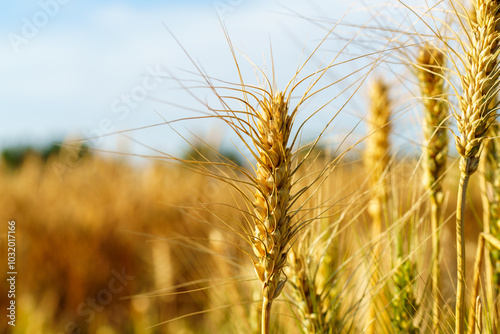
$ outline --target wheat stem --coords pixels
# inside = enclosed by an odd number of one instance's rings
[[[485,246],[485,240],[482,233],[480,234],[478,243],[473,275],[473,283],[472,300],[474,304],[472,306],[471,311],[469,314],[468,322],[470,325],[468,333],[473,334],[477,327],[473,325],[477,320],[477,316],[481,316],[476,313],[477,309],[476,305],[479,292],[480,278],[480,274],[483,261],[483,257]]]
[[[457,256],[457,283],[456,298],[455,329],[455,333],[460,334],[464,334],[465,302],[465,281],[466,269],[465,246],[464,221],[465,213],[466,192],[471,172],[471,159],[461,157],[461,173],[458,191],[456,218],[456,234]]]
[[[475,331],[477,334],[481,334],[482,332],[482,305],[480,297],[477,297],[476,299],[475,308],[475,312],[477,315],[476,319],[475,320]]]

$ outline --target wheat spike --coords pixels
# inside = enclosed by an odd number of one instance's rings
[[[391,108],[391,102],[389,96],[389,86],[383,81],[378,78],[371,87],[370,94],[371,106],[368,119],[369,136],[364,156],[364,161],[366,169],[370,171],[370,188],[371,196],[368,208],[368,211],[372,219],[372,237],[375,241],[382,231],[383,218],[386,207],[388,195],[388,188],[384,177],[388,170],[390,157],[389,152],[389,135],[391,128],[390,124]],[[374,333],[377,320],[380,316],[378,313],[383,308],[386,303],[383,293],[379,292],[373,295],[370,302],[367,333]],[[373,251],[370,283],[373,289],[378,285],[379,277],[379,264],[380,260],[379,249],[379,245],[376,244]],[[384,314],[382,316],[384,322],[388,323],[388,318],[383,310]]]
[[[480,297],[479,296],[476,300],[475,307],[475,313],[477,316],[477,318],[475,320],[475,333],[480,334],[482,333],[482,305]]]
[[[262,327],[264,333],[268,333],[270,309],[273,301],[281,292],[287,279],[282,279],[282,272],[286,263],[287,253],[287,245],[291,236],[290,227],[289,205],[291,185],[291,149],[287,146],[291,130],[292,121],[288,113],[289,102],[282,93],[278,93],[272,99],[261,101],[257,124],[257,135],[255,141],[259,154],[256,171],[257,190],[254,195],[255,199],[255,214],[254,221],[255,227],[253,243],[254,254],[259,258],[254,264],[255,270],[262,284],[263,300]]]
[[[366,168],[370,171],[370,180],[371,200],[368,209],[373,221],[372,229],[373,237],[378,236],[382,230],[383,212],[383,206],[387,199],[388,192],[386,183],[384,181],[384,176],[389,165],[389,134],[391,130],[390,120],[391,112],[391,102],[389,98],[389,87],[380,78],[373,83],[370,93],[371,107],[368,120],[368,129],[370,134],[365,152],[364,160]]]
[[[290,250],[289,254],[290,276],[293,296],[299,308],[299,314],[301,321],[301,326],[304,333],[323,333],[323,329],[321,315],[318,316],[316,307],[319,303],[318,297],[314,290],[315,285],[310,280],[306,273],[305,263],[303,256],[297,255],[294,250]]]
[[[338,283],[339,269],[332,257],[332,248],[336,248],[330,245],[330,240],[324,243],[320,243],[322,249],[312,253],[310,247],[307,251],[300,249],[305,245],[301,243],[297,250],[290,249],[288,259],[289,267],[287,272],[289,276],[291,291],[291,295],[298,310],[298,315],[303,333],[314,334],[325,334],[334,332],[349,331],[349,326],[342,322],[339,308],[341,303],[339,301],[340,297]]]
[[[474,5],[477,23],[471,23],[471,30],[470,36],[471,44],[467,51],[465,59],[465,70],[461,78],[463,93],[459,98],[460,113],[454,113],[460,135],[455,137],[456,148],[461,156],[460,163],[461,175],[458,194],[456,229],[457,235],[457,291],[455,333],[463,334],[465,329],[464,321],[465,315],[465,258],[464,215],[465,195],[470,176],[477,170],[479,162],[481,145],[486,137],[486,133],[492,121],[492,115],[496,110],[489,108],[496,95],[496,86],[499,77],[498,64],[499,49],[498,44],[500,36],[498,29],[498,24],[500,17],[500,3],[495,0],[475,0]]]
[[[439,232],[439,227],[441,216],[441,208],[444,197],[442,187],[442,178],[445,170],[448,150],[448,138],[446,126],[446,121],[448,117],[448,110],[445,98],[444,83],[444,77],[445,55],[438,49],[429,45],[421,47],[417,61],[417,74],[424,107],[424,136],[425,146],[423,154],[424,185],[430,194],[431,210],[432,255],[432,288],[433,304],[432,309],[434,334],[439,332],[439,317],[440,313],[439,292],[440,271],[439,262],[440,247]]]
[[[498,138],[500,125],[496,119],[495,112],[492,116],[493,120],[487,132],[488,137],[484,142],[482,155],[479,168],[482,176],[481,183],[483,214],[483,233],[490,233],[498,239],[500,236],[500,157],[499,153],[500,147],[500,142]],[[500,286],[500,253],[498,250],[485,248],[485,256],[490,259],[490,262],[486,261],[486,294],[489,305],[494,305],[494,294],[498,294]],[[469,14],[473,25],[477,24],[476,10],[473,7]],[[492,325],[495,329],[498,310],[493,306],[493,321]],[[490,108],[494,109],[499,101],[496,95],[490,103]],[[499,30],[498,22],[496,31]]]
[[[397,259],[401,262],[393,278],[395,289],[394,297],[392,301],[392,315],[391,321],[395,333],[403,333],[414,334],[419,333],[418,328],[414,326],[413,321],[417,314],[419,305],[417,304],[415,289],[416,291],[415,281],[417,274],[415,265],[408,259],[400,258]]]

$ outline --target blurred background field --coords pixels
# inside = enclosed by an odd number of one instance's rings
[[[0,331],[6,333],[172,333],[258,333],[254,323],[260,302],[256,281],[250,259],[244,253],[244,240],[223,225],[228,222],[234,226],[243,221],[241,214],[227,206],[238,204],[227,186],[193,172],[184,165],[174,165],[156,162],[138,166],[123,158],[104,156],[69,146],[45,155],[33,151],[13,159],[11,153],[3,156],[0,175],[1,207],[2,216],[16,221],[18,279],[16,297],[18,315],[15,329],[6,325],[6,320],[0,323]],[[345,158],[332,173],[321,191],[336,203],[330,225],[348,205],[351,218],[358,215],[352,223],[348,217],[342,217],[345,226],[343,242],[346,254],[353,254],[367,245],[368,218],[364,212],[369,198],[366,192],[366,171],[356,159]],[[443,230],[443,292],[445,300],[452,301],[455,251],[452,219]],[[416,160],[400,158],[392,174],[399,186],[401,209],[413,207],[408,190],[409,184],[420,183],[418,173],[414,175]],[[281,298],[276,309],[276,325],[281,333],[297,333],[291,303]],[[471,187],[470,195],[473,210],[468,210],[471,219],[476,219],[480,212],[477,187]],[[475,244],[478,228],[472,228],[466,233],[472,250]],[[122,285],[111,282],[117,273],[133,276]],[[452,194],[456,172],[452,170],[447,177],[447,190]],[[362,262],[363,253],[346,263],[350,271]],[[6,307],[6,291],[0,291],[1,309]],[[345,298],[357,299],[359,292],[347,291]],[[445,217],[453,216],[453,204],[446,208]],[[1,248],[2,261],[6,258],[5,247]],[[355,283],[363,286],[363,279],[358,277]],[[424,254],[428,239],[422,243]],[[455,203],[452,195],[446,202]],[[417,210],[425,210],[424,202]],[[7,230],[1,232],[3,242]]]
[[[148,330],[146,327],[173,317],[205,309],[209,302],[205,292],[172,296],[172,292],[179,292],[208,284],[213,273],[210,270],[213,260],[203,249],[207,244],[210,231],[209,225],[189,210],[194,210],[207,192],[211,199],[224,193],[202,177],[179,168],[156,164],[149,167],[137,168],[123,161],[98,157],[64,150],[44,157],[32,151],[19,160],[2,159],[1,188],[4,195],[1,206],[2,215],[17,222],[17,253],[18,275],[16,300],[18,307],[18,322],[13,333],[50,333],[69,332],[65,326],[80,328],[83,333],[165,333],[170,331],[160,327]],[[118,271],[122,277],[122,271],[133,278],[109,293],[99,293],[102,289],[110,290],[109,283]],[[195,333],[201,328],[209,329],[199,321],[202,316],[187,319]],[[183,236],[193,237],[194,245],[182,242]],[[6,306],[6,291],[2,291],[2,307]],[[196,282],[185,287],[174,288],[177,284]],[[2,247],[2,259],[6,257],[6,249]],[[8,329],[3,321],[3,333]],[[75,154],[70,161],[68,154]],[[94,299],[95,306],[88,298]]]

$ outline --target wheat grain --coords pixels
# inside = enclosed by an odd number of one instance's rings
[[[456,147],[461,156],[460,163],[461,177],[459,183],[456,226],[457,240],[457,292],[455,332],[459,334],[464,334],[465,282],[465,261],[464,214],[465,196],[470,176],[477,170],[480,156],[480,148],[492,119],[491,114],[495,111],[490,109],[490,105],[496,94],[496,84],[499,78],[498,63],[498,57],[499,51],[498,44],[500,36],[497,27],[500,16],[500,5],[497,1],[489,0],[476,0],[474,4],[476,15],[477,24],[472,24],[472,31],[470,35],[471,43],[465,58],[465,71],[461,78],[463,93],[459,98],[460,113],[453,113],[456,119],[460,137],[455,136]]]

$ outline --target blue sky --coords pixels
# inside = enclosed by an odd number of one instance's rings
[[[196,70],[188,58],[165,27],[169,28],[194,60],[211,75],[230,81],[237,81],[237,74],[218,17],[217,8],[224,21],[233,43],[243,54],[260,66],[270,66],[270,43],[273,48],[278,83],[283,86],[291,77],[301,57],[303,46],[307,55],[334,23],[313,24],[298,17],[298,13],[306,17],[336,20],[352,5],[346,21],[361,24],[374,16],[365,10],[363,2],[294,0],[285,2],[257,0],[140,1],[114,1],[42,0],[2,3],[0,7],[0,89],[0,147],[20,143],[42,143],[60,139],[70,135],[84,137],[106,132],[123,130],[160,123],[162,118],[173,119],[190,115],[186,108],[203,108],[176,82],[156,75],[171,73],[186,79],[193,79],[197,76],[185,72]],[[158,127],[132,133],[135,139],[162,150],[175,150],[182,140],[167,127]],[[183,134],[195,133],[205,138],[213,137],[218,142],[230,138],[226,128],[219,125],[205,122],[187,122],[176,128]],[[358,102],[342,116],[332,131],[338,139],[351,130],[363,115],[363,103]],[[312,64],[311,71],[324,59],[331,59],[342,46],[343,41],[336,44],[327,43]],[[122,136],[111,136],[101,140],[94,140],[95,146],[117,150],[124,141]],[[345,100],[332,103],[330,114],[320,115],[311,126],[319,128]],[[254,80],[254,74],[244,57],[239,56],[245,76],[250,81]],[[354,28],[339,27],[336,31],[347,36],[356,32]],[[158,98],[186,107],[182,108],[158,102]],[[200,92],[200,98],[210,99],[208,91]],[[126,96],[134,95],[137,100],[126,102]],[[333,73],[330,78],[339,77],[342,73]],[[126,149],[135,150],[135,143]]]

